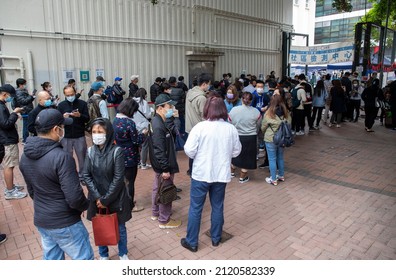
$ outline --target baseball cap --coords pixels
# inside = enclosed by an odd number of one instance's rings
[[[36,118],[35,123],[35,125],[37,132],[44,131],[51,129],[56,126],[61,125],[70,125],[74,122],[72,118],[64,118],[62,114],[56,109],[45,109],[40,112]]]
[[[171,105],[175,105],[178,103],[175,101],[171,100],[170,96],[167,94],[160,94],[160,96],[159,94],[155,100],[155,106],[158,106],[163,105],[167,103],[170,103]]]
[[[122,81],[122,78],[121,77],[117,77],[116,76],[115,81]]]
[[[97,76],[96,79],[96,81],[105,81],[105,79],[101,76]]]
[[[96,82],[92,83],[91,87],[94,91],[98,91],[100,88],[104,88],[103,84],[101,83],[103,82]]]
[[[4,84],[4,85],[0,87],[0,92],[6,92],[13,96],[16,94],[15,88],[12,85],[8,84]]]
[[[133,80],[140,78],[138,77],[140,76],[135,74],[133,75],[132,75],[130,79]]]

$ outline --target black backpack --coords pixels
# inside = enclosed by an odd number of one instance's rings
[[[301,103],[301,101],[302,100],[298,99],[297,91],[301,88],[296,86],[292,91],[291,93],[292,103],[292,107],[295,108],[299,107]]]
[[[288,120],[281,119],[282,121],[278,129],[274,134],[273,142],[275,146],[282,147],[288,147],[292,146],[295,142],[294,141],[293,133],[292,133],[290,124],[286,121]],[[270,127],[273,132],[274,131],[271,126],[270,124]]]

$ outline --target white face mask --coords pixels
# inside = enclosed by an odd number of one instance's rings
[[[257,88],[256,90],[258,94],[262,94],[264,91],[264,89],[262,88]]]
[[[94,133],[96,134],[92,134],[93,143],[96,145],[101,145],[105,144],[106,140],[106,134],[102,133]]]
[[[64,129],[58,126],[58,128],[62,131],[62,135],[61,137],[58,133],[59,138],[58,142],[61,142],[64,137]]]

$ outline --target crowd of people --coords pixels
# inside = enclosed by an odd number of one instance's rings
[[[190,90],[184,82],[184,77],[156,78],[149,91],[155,110],[148,105],[146,89],[138,87],[139,75],[131,75],[128,98],[121,85],[122,77],[115,77],[113,85],[106,87],[104,77],[98,76],[91,86],[87,101],[82,100],[83,90],[77,91],[74,80],[70,80],[63,90],[64,100],[53,94],[51,83],[43,82],[41,92],[28,92],[25,79],[17,79],[15,88],[7,83],[0,88],[0,154],[3,162],[5,185],[5,199],[22,199],[28,195],[34,200],[34,223],[42,238],[43,259],[64,259],[66,254],[73,259],[94,259],[87,230],[81,220],[81,212],[88,211],[87,217],[90,221],[103,207],[111,213],[117,213],[120,238],[118,246],[120,260],[128,259],[126,222],[132,218],[132,213],[145,209],[135,200],[135,182],[139,170],[154,170],[152,192],[151,219],[158,222],[160,230],[181,227],[181,219],[172,219],[172,202],[163,205],[158,199],[162,180],[173,181],[179,170],[176,153],[176,139],[183,139],[185,154],[190,158],[187,174],[191,176],[190,203],[186,237],[181,239],[181,245],[192,252],[197,252],[202,210],[208,193],[212,209],[210,232],[213,246],[219,246],[224,220],[224,202],[226,185],[236,176],[236,169],[240,170],[239,183],[244,184],[250,180],[247,172],[257,168],[257,159],[264,156],[265,160],[258,168],[269,168],[269,176],[264,179],[266,183],[276,186],[285,180],[284,148],[274,143],[274,136],[283,122],[289,123],[294,135],[299,136],[322,129],[322,125],[341,127],[343,122],[358,122],[361,109],[365,112],[365,132],[373,132],[373,125],[380,110],[380,121],[396,131],[396,81],[381,89],[378,78],[373,74],[367,81],[361,81],[356,73],[346,72],[341,79],[333,79],[329,73],[312,85],[303,74],[293,77],[276,78],[274,70],[264,80],[252,75],[242,75],[233,80],[231,73],[225,73],[220,81],[214,81],[211,75],[204,73],[194,78]],[[19,165],[27,186],[27,193],[23,191],[24,187],[14,184],[13,168]],[[22,141],[24,150],[19,161],[19,137],[15,124],[21,115],[23,119]],[[108,246],[99,246],[100,260],[109,259]],[[116,114],[114,119],[110,120],[109,107],[114,107]],[[92,147],[87,146],[87,136],[92,140]],[[4,242],[7,236],[0,234],[0,242]],[[88,191],[88,197],[82,192],[85,186]],[[11,102],[12,112],[5,105]],[[38,106],[32,106],[35,99]],[[72,158],[75,153],[77,162]]]

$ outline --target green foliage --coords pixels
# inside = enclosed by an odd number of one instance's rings
[[[336,9],[339,12],[351,12],[353,7],[350,0],[334,0],[332,4],[332,7]]]
[[[379,25],[385,26],[386,24],[386,19],[388,4],[388,0],[368,0],[368,1],[373,3],[373,6],[368,13],[364,16],[362,18],[360,22],[373,22],[378,24]],[[393,30],[396,30],[396,1],[392,0],[389,1],[390,4],[389,9],[389,18],[388,27]]]
[[[158,4],[158,0],[150,0],[150,2],[154,5]]]

